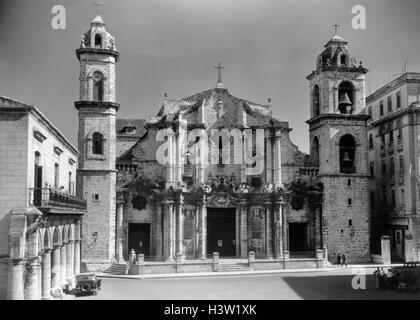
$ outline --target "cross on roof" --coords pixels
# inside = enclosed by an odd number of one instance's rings
[[[225,68],[221,65],[220,61],[217,66],[213,67],[216,69],[218,69],[218,82],[216,83],[220,84],[222,83],[221,72],[222,68],[223,69]]]
[[[99,15],[100,8],[102,5],[100,0],[98,0],[94,3],[94,7],[95,5],[97,9],[97,15]]]
[[[334,27],[335,31],[334,35],[335,33],[335,35],[339,33],[337,33],[338,31],[338,27],[340,27],[340,25],[338,24],[333,24],[335,25],[331,25]]]

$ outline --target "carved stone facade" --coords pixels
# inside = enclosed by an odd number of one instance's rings
[[[313,115],[310,132],[311,140],[316,132],[323,132],[318,138],[323,154],[311,151],[310,157],[300,151],[291,141],[289,124],[272,116],[271,99],[265,105],[233,96],[222,82],[220,64],[216,87],[176,100],[165,95],[158,113],[147,120],[131,119],[115,119],[119,105],[115,101],[115,64],[118,59],[114,39],[112,48],[92,46],[93,33],[98,32],[103,40],[112,38],[105,30],[103,20],[98,18],[92,23],[89,35],[91,42],[83,42],[81,48],[77,50],[81,65],[81,101],[75,103],[80,113],[79,146],[80,153],[79,190],[88,194],[88,214],[83,231],[89,234],[98,232],[98,240],[93,253],[86,259],[93,259],[92,264],[128,260],[135,254],[142,254],[148,260],[173,262],[188,259],[205,259],[216,251],[220,257],[246,258],[251,251],[257,259],[285,259],[291,255],[316,256],[317,251],[330,245],[334,248],[332,255],[342,246],[357,238],[361,243],[354,246],[354,251],[363,246],[363,258],[370,248],[362,223],[368,215],[365,204],[353,207],[350,218],[355,222],[357,237],[345,238],[333,235],[334,228],[339,228],[334,212],[341,210],[328,196],[324,202],[323,182],[328,186],[330,195],[334,188],[327,175],[335,173],[336,163],[324,164],[341,156],[349,157],[348,150],[341,154],[339,143],[327,143],[329,130],[335,129],[354,135],[361,152],[350,151],[350,157],[357,157],[359,174],[353,177],[356,186],[360,186],[360,197],[365,200],[364,185],[367,163],[364,151],[365,118],[357,114],[364,96],[364,67],[355,65],[341,37],[333,37],[319,62],[317,70],[311,74],[311,94],[318,93],[317,100],[312,101]],[[348,81],[354,83],[355,92],[349,92]],[[350,261],[359,257],[351,250]],[[341,76],[347,80],[346,85],[340,86]],[[348,178],[337,175],[340,184]],[[337,61],[333,63],[326,61],[327,55]],[[345,117],[335,114],[337,110],[346,113]],[[340,107],[341,97],[348,103]],[[362,212],[362,218],[356,217],[356,212]],[[334,68],[341,68],[339,76]],[[337,79],[329,80],[334,74]],[[354,169],[346,166],[348,172]]]

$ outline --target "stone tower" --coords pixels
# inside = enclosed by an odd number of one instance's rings
[[[319,177],[324,186],[324,198],[322,214],[322,244],[327,247],[330,259],[335,259],[339,252],[345,253],[349,261],[370,261],[370,219],[368,161],[367,121],[370,117],[361,113],[365,105],[365,75],[368,71],[352,57],[348,49],[347,42],[337,34],[325,45],[325,50],[317,57],[316,68],[307,78],[310,82],[310,101],[311,117],[307,122],[310,127],[310,161],[312,166],[319,167]]]
[[[87,270],[103,269],[109,264],[115,252],[116,177],[115,162],[116,134],[116,114],[120,105],[116,103],[115,80],[115,65],[120,55],[116,50],[114,38],[106,31],[104,22],[99,15],[91,23],[91,27],[81,38],[80,48],[76,50],[77,57],[80,62],[80,100],[75,102],[75,106],[78,111],[79,121],[78,141],[79,155],[79,167],[77,177],[77,189],[80,196],[84,196],[88,201],[88,214],[84,217],[82,228],[83,232],[82,265],[86,265]]]

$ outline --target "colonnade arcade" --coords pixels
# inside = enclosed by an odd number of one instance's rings
[[[9,267],[10,279],[15,279],[15,281],[11,281],[9,287],[9,295],[10,299],[23,299],[28,300],[51,299],[51,295],[52,289],[63,288],[67,285],[72,283],[74,275],[80,273],[81,232],[80,227],[80,220],[77,220],[73,223],[60,225],[40,227],[33,230],[28,230],[26,237],[27,245],[24,259],[15,262],[11,259]]]

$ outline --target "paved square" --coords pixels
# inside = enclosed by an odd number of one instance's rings
[[[367,277],[366,290],[354,290],[351,285],[353,275],[350,269],[342,269],[325,272],[296,273],[278,274],[248,275],[182,278],[140,279],[126,279],[106,278],[102,280],[102,289],[97,296],[91,296],[75,298],[79,299],[142,300],[154,299],[171,300],[225,300],[232,299],[251,300],[318,299],[402,299],[420,299],[420,292],[415,293],[387,291],[375,289],[375,280],[369,271]]]

